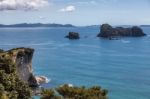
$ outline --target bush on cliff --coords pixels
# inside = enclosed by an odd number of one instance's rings
[[[31,97],[31,91],[28,85],[29,84],[24,83],[19,77],[17,73],[16,66],[12,61],[10,55],[9,57],[8,53],[1,53],[0,56],[0,99],[30,99]]]
[[[42,91],[42,95],[41,99],[107,99],[107,95],[108,91],[103,89],[100,88],[102,87],[96,86],[90,88],[80,87],[71,87],[67,85],[63,85],[63,86],[57,88],[53,90],[51,89],[44,90]]]

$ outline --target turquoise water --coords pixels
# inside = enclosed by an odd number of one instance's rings
[[[120,40],[109,40],[96,38],[96,36],[99,31],[99,27],[81,27],[77,28],[28,28],[0,29],[0,48],[7,50],[16,47],[21,47],[21,46],[34,48],[35,50],[33,61],[34,74],[39,75],[43,75],[52,80],[47,84],[41,85],[47,88],[55,87],[62,84],[66,83],[70,83],[74,85],[80,86],[85,85],[83,86],[88,86],[99,85],[109,90],[109,99],[150,99],[150,36],[143,37],[139,38],[123,38]],[[71,41],[63,37],[70,31],[80,32],[81,36],[81,40],[75,40]],[[150,34],[150,28],[143,28],[145,33]]]

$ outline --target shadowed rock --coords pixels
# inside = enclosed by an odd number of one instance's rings
[[[69,33],[66,37],[66,38],[73,39],[79,39],[80,37],[79,38],[79,33],[73,32],[69,32]]]
[[[132,36],[143,36],[147,34],[144,34],[142,29],[136,26],[135,26],[131,28],[132,34]]]
[[[134,37],[138,37],[145,36],[146,35],[140,27],[134,26],[130,28],[126,28],[120,27],[113,28],[111,25],[107,24],[103,24],[100,29],[101,31],[97,36],[97,37],[101,37],[108,38],[119,36]]]

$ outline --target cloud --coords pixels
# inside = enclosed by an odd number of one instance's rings
[[[117,0],[99,0],[99,3],[107,4],[110,3],[116,3],[120,1]]]
[[[47,18],[43,16],[39,16],[39,19],[45,19]]]
[[[120,0],[89,0],[85,1],[81,1],[75,3],[77,4],[82,5],[93,5],[104,4],[115,3],[119,1]]]
[[[49,3],[47,0],[0,0],[0,11],[9,10],[25,10],[23,11],[32,10],[36,10],[41,7],[47,6]]]
[[[92,0],[88,1],[83,1],[77,2],[77,4],[84,5],[92,5],[90,4],[95,5],[98,3],[96,1]]]
[[[75,6],[69,5],[71,6],[68,6],[59,10],[62,12],[72,12],[76,10]]]

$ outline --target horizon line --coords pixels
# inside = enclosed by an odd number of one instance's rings
[[[106,23],[101,23],[101,24],[91,24],[90,25],[88,24],[88,25],[74,25],[75,24],[67,23],[67,24],[64,24],[64,23],[42,23],[42,22],[37,22],[37,23],[34,23],[34,22],[33,23],[30,23],[30,22],[22,22],[22,23],[12,23],[12,24],[0,24],[0,25],[3,25],[3,26],[10,26],[10,25],[21,25],[21,24],[26,24],[26,25],[43,24],[44,25],[56,24],[56,25],[71,25],[76,27],[80,27],[81,26],[82,27],[82,26],[85,26],[86,27],[86,26],[101,26],[102,24],[109,24],[107,21]],[[116,24],[116,25],[112,25],[112,26],[150,26],[150,24]],[[111,24],[110,25],[111,25]]]

